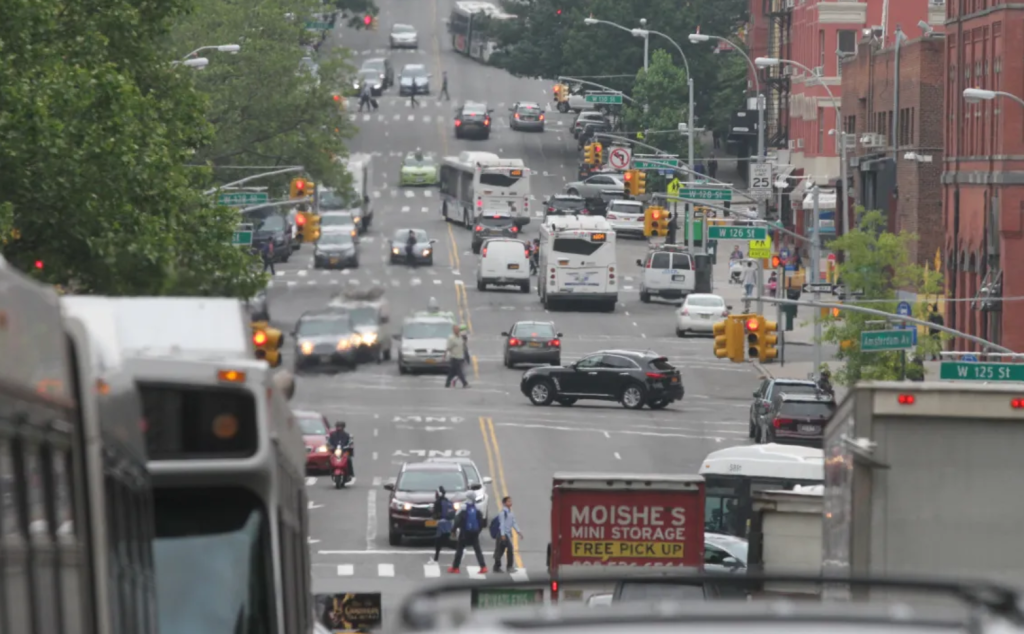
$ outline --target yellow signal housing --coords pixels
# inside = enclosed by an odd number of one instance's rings
[[[627,194],[632,195],[634,191],[634,184],[635,170],[626,170],[623,175],[624,188],[624,192]]]
[[[644,235],[647,237],[654,235],[655,228],[654,225],[655,218],[659,211],[658,207],[652,206],[646,208],[644,214]]]
[[[306,243],[316,242],[319,238],[321,234],[321,230],[320,226],[321,222],[321,218],[318,214],[308,213],[306,223],[302,235],[303,242]]]
[[[667,236],[669,232],[670,212],[662,207],[657,207],[658,212],[657,212],[654,225],[654,229],[655,235],[662,236]]]
[[[644,194],[646,191],[646,172],[642,170],[634,170],[634,196]]]
[[[717,358],[727,358],[731,361],[737,363],[743,362],[744,358],[743,351],[743,334],[741,321],[734,317],[730,317],[713,325],[714,343],[714,353]]]
[[[310,190],[309,184],[306,179],[301,177],[292,179],[290,183],[289,198],[292,199],[298,199],[305,198]]]
[[[253,334],[253,343],[256,349],[255,357],[258,359],[266,360],[271,367],[278,367],[281,363],[281,359],[280,348],[284,339],[284,335],[280,330],[270,327],[269,323],[265,321],[251,323]]]
[[[594,144],[587,144],[584,149],[584,162],[587,164],[594,165],[596,164],[595,153],[595,149]]]
[[[758,358],[761,363],[767,363],[772,361],[778,357],[778,351],[776,347],[778,340],[777,332],[778,328],[777,322],[766,320],[763,316],[759,318],[760,322],[758,352]]]

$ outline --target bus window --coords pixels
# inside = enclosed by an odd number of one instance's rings
[[[594,242],[588,239],[576,238],[555,238],[552,251],[561,254],[568,254],[588,256],[592,255],[606,243]]]
[[[507,173],[495,172],[489,172],[485,171],[480,174],[480,185],[501,188],[509,188],[516,184],[521,178],[521,176],[513,176]]]

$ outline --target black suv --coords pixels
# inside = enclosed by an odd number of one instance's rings
[[[491,129],[491,114],[493,110],[483,103],[477,102],[467,102],[455,108],[454,131],[457,139],[473,136],[483,139],[488,139]]]
[[[252,245],[255,252],[262,253],[263,245],[269,242],[273,244],[273,254],[272,259],[276,262],[287,262],[293,252],[292,233],[291,226],[285,217],[279,214],[273,214],[262,219],[255,226]]]
[[[587,214],[586,204],[583,198],[577,195],[561,194],[551,195],[545,202],[544,218],[551,216],[581,214]]]
[[[427,539],[435,537],[437,522],[432,517],[435,494],[439,487],[443,486],[456,511],[460,509],[470,492],[481,489],[480,483],[471,484],[461,464],[452,462],[404,463],[394,483],[385,484],[384,488],[390,492],[388,506],[389,545],[400,546],[403,537],[423,538]]]
[[[569,407],[579,399],[615,401],[630,409],[641,409],[646,405],[653,409],[661,409],[684,397],[684,391],[680,372],[663,357],[648,351],[608,350],[591,354],[568,366],[547,366],[528,369],[521,378],[521,390],[534,405],[548,405],[554,401]]]
[[[793,394],[817,394],[819,391],[816,383],[810,380],[790,379],[781,379],[768,377],[764,379],[759,387],[753,394],[753,401],[750,408],[749,417],[749,438],[755,438],[757,429],[761,419],[768,415],[773,398],[783,392]]]
[[[484,241],[490,238],[518,238],[519,229],[512,216],[505,214],[490,214],[477,217],[474,227],[471,244],[473,253],[479,254]]]
[[[826,394],[801,394],[779,393],[772,401],[768,415],[762,418],[757,429],[757,442],[763,444],[772,443],[791,444],[818,447],[822,446],[824,429],[836,409],[836,404],[833,398]]]

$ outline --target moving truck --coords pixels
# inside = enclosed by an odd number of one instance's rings
[[[669,591],[673,597],[701,598],[704,594],[703,585],[662,586],[644,585],[642,577],[685,571],[700,571],[704,557],[704,479],[696,475],[621,474],[605,473],[556,473],[553,478],[549,556],[552,601],[559,600],[561,582],[571,585],[562,592],[562,599],[583,601],[596,594],[613,594],[614,600],[649,599],[652,592]],[[621,581],[611,584],[600,582],[588,583],[587,578],[621,573]]]

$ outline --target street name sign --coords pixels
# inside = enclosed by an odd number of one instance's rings
[[[610,104],[615,105],[623,103],[623,96],[619,93],[590,93],[585,95],[585,103],[606,104]]]
[[[771,164],[763,163],[750,164],[750,191],[753,198],[760,200],[766,200],[771,197],[772,189],[772,168]]]
[[[634,155],[631,162],[631,169],[648,170],[662,170],[668,168],[678,168],[680,162],[677,157],[655,157],[639,158]]]
[[[268,202],[269,198],[268,194],[263,192],[232,192],[230,193],[223,193],[218,196],[218,204],[228,206],[243,206],[263,204]]]
[[[706,188],[686,187],[679,190],[679,197],[685,200],[708,201],[732,201],[732,194],[731,190],[722,188]]]
[[[861,333],[861,351],[866,352],[905,350],[916,346],[917,330],[883,330],[881,331],[869,331]]]
[[[1024,381],[1024,364],[987,363],[969,362],[942,362],[940,368],[940,379],[947,380],[992,381]]]
[[[253,241],[253,224],[239,224],[236,229],[233,235],[231,244],[235,246],[251,246]]]
[[[767,229],[763,227],[729,226],[711,226],[708,230],[708,239],[762,241],[767,237]]]

